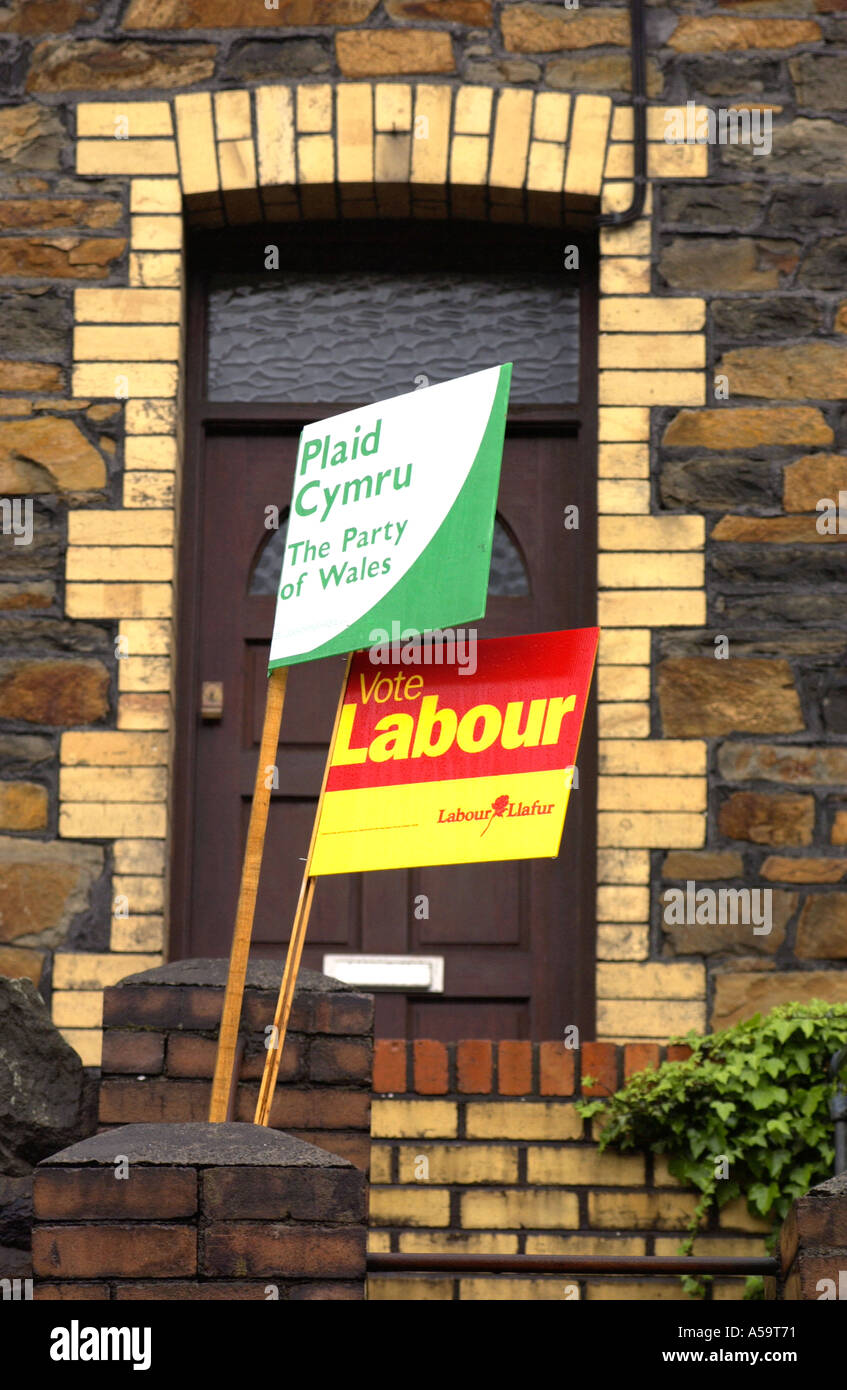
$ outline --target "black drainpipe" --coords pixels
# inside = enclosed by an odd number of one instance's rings
[[[632,93],[634,150],[634,196],[630,207],[623,211],[598,215],[595,221],[596,226],[622,226],[637,221],[643,214],[646,195],[647,155],[646,130],[646,48],[643,0],[630,0]]]

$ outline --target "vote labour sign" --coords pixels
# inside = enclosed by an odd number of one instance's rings
[[[416,661],[412,643],[395,665],[373,664],[367,651],[353,657],[330,762],[311,865],[313,875],[443,864],[557,856],[597,647],[599,628],[479,641],[475,673],[454,663],[434,668]]]
[[[484,615],[511,369],[508,363],[313,423],[303,430],[300,441],[268,669],[373,645],[377,630],[391,630],[393,621],[419,633],[467,622]]]

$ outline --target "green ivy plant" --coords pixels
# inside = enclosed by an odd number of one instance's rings
[[[647,1149],[667,1156],[671,1175],[701,1193],[680,1254],[690,1254],[703,1217],[744,1194],[750,1214],[772,1220],[773,1226],[765,1245],[773,1251],[781,1224],[794,1200],[833,1174],[833,1132],[828,1103],[836,1084],[827,1077],[831,1055],[847,1043],[847,1005],[815,1001],[777,1006],[764,1017],[759,1014],[727,1029],[704,1037],[693,1033],[669,1041],[691,1046],[691,1057],[633,1075],[622,1089],[609,1098],[578,1101],[576,1106],[582,1117],[602,1117],[599,1149]],[[683,1278],[685,1291],[703,1297],[710,1278]],[[748,1277],[746,1297],[763,1297],[763,1279]],[[596,1084],[587,1076],[582,1084]]]

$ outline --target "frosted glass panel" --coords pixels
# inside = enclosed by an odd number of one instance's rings
[[[278,273],[249,277],[213,276],[209,294],[208,397],[215,401],[366,403],[511,360],[515,365],[511,395],[512,403],[567,403],[577,401],[579,306],[578,292],[565,275],[510,273],[495,277],[441,271],[404,274],[356,271],[342,274]]]

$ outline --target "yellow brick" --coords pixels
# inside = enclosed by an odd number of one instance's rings
[[[312,184],[328,184],[334,182],[334,143],[331,136],[319,135],[311,135],[298,139],[298,157],[301,183]]]
[[[112,139],[135,138],[147,136],[168,136],[173,134],[170,107],[167,102],[116,101],[112,102],[80,103],[76,109],[77,127],[77,138],[102,136]]]
[[[375,145],[375,177],[378,183],[398,183],[403,184],[408,182],[411,153],[411,137],[405,134],[395,135],[381,134],[376,136]],[[403,188],[404,212],[408,206],[408,190]]]
[[[177,443],[174,435],[146,434],[128,437],[125,443],[125,463],[127,470],[174,471],[178,462]]]
[[[161,877],[134,875],[117,875],[113,880],[113,892],[115,897],[121,896],[127,899],[130,914],[162,913],[164,909],[164,881]]]
[[[487,169],[489,144],[486,137],[458,135],[453,138],[451,149],[450,180],[453,185],[462,185],[481,186],[485,184]]]
[[[615,333],[600,335],[598,349],[598,364],[600,368],[638,368],[649,362],[650,368],[669,368],[676,369],[705,367],[705,337],[701,334],[637,334]]]
[[[602,295],[618,295],[649,294],[651,287],[651,264],[649,258],[626,257],[606,258],[601,259],[600,268],[600,291]],[[629,403],[629,402],[605,401],[601,399],[600,404]],[[636,398],[637,404],[644,398]]]
[[[172,401],[158,399],[156,400],[129,400],[126,405],[126,428],[128,434],[141,436],[173,434],[177,430],[178,420],[176,404]],[[133,439],[132,444],[141,443]],[[150,467],[155,465],[148,464],[144,466]]]
[[[131,216],[131,244],[134,251],[165,251],[180,250],[183,242],[183,224],[181,216],[157,215],[144,215]]]
[[[603,592],[599,597],[598,606],[599,621],[602,625],[643,627],[648,622],[658,627],[683,626],[703,627],[706,622],[706,605],[705,594],[692,590],[628,590]]]
[[[74,332],[74,357],[77,362],[100,361],[116,362],[127,361],[177,361],[180,355],[180,340],[178,326],[160,326],[153,327],[77,327]]]
[[[631,886],[602,886],[597,889],[596,896],[597,920],[616,923],[634,922],[639,923],[645,922],[649,916],[650,894],[648,888]]]
[[[647,700],[650,694],[650,672],[648,667],[605,665],[597,668],[597,684],[598,698],[603,701]],[[608,583],[607,579],[601,577],[601,583]]]
[[[603,96],[579,95],[575,100],[569,147],[566,180],[566,194],[572,197],[594,199],[599,197],[603,176],[603,166],[611,115],[611,100]]]
[[[367,1282],[367,1301],[453,1301],[453,1280],[450,1276],[445,1277],[379,1276],[369,1275]]]
[[[392,1150],[390,1146],[378,1144],[372,1144],[370,1150],[370,1184],[390,1184],[392,1180],[391,1172],[392,1168]]]
[[[648,478],[650,469],[649,460],[649,445],[640,443],[599,444],[598,451],[598,477],[603,478]]]
[[[607,179],[603,183],[601,195],[601,212],[616,212],[626,210],[632,205],[634,198],[634,185],[632,181],[622,182],[614,182]],[[652,213],[652,187],[648,182],[644,206],[644,216],[649,217]]]
[[[66,612],[68,617],[81,618],[169,617],[172,611],[173,593],[170,584],[135,584],[69,583],[66,587]]]
[[[617,631],[613,629],[604,629],[600,634],[598,653],[599,664],[622,665],[628,664],[639,665],[650,661],[650,633],[648,629],[638,630],[626,629]]]
[[[673,516],[630,519],[623,517],[602,517],[598,524],[598,537],[600,549],[604,551],[652,550],[661,551],[690,551],[701,549],[705,542],[705,522],[701,516]]]
[[[599,323],[601,334],[608,332],[637,333],[690,333],[703,329],[705,324],[705,301],[701,298],[670,298],[647,297],[643,298],[614,298],[601,301],[599,308]]]
[[[684,1231],[695,1210],[697,1198],[693,1193],[610,1192],[601,1191],[588,1193],[589,1224],[594,1227],[639,1230],[675,1230]]]
[[[536,1255],[613,1256],[643,1255],[647,1252],[644,1238],[633,1236],[616,1237],[597,1234],[585,1235],[544,1233],[526,1236],[526,1253]]]
[[[57,951],[54,958],[53,986],[55,990],[69,989],[74,990],[100,990],[104,987],[115,984],[130,974],[152,969],[161,964],[160,954],[144,954],[116,957],[108,953],[71,952]]]
[[[445,1231],[414,1231],[399,1234],[399,1251],[420,1254],[454,1253],[473,1254],[507,1254],[518,1253],[518,1239],[517,1235],[487,1231],[478,1232]]]
[[[571,1104],[559,1102],[518,1102],[508,1101],[471,1103],[467,1106],[466,1121],[467,1138],[487,1139],[556,1140],[582,1138],[582,1121]]]
[[[650,857],[646,851],[636,850],[622,850],[613,849],[600,851],[597,857],[597,870],[598,882],[602,884],[625,883],[648,884],[650,880]]]
[[[374,1138],[452,1138],[457,1136],[457,1107],[454,1102],[416,1100],[407,1101],[387,1100],[373,1100],[371,1114],[371,1133]],[[510,1137],[505,1134],[496,1137]]]
[[[78,1054],[84,1067],[91,1068],[100,1068],[102,1056],[102,1032],[98,1029],[65,1028],[60,1030],[62,1037]]]
[[[171,726],[171,713],[169,696],[156,694],[130,694],[119,696],[117,725],[118,729],[157,729],[168,730]]]
[[[449,147],[449,133],[451,102],[451,91],[449,87],[421,83],[416,85],[415,96],[414,138],[412,148],[412,184],[444,185],[446,181]],[[420,131],[426,132],[424,137],[419,138]]]
[[[706,378],[703,372],[673,371],[601,371],[599,375],[599,399],[602,404],[699,405],[706,403]]]
[[[77,397],[111,397],[120,399],[124,397],[155,396],[171,397],[176,395],[177,385],[177,369],[174,363],[156,363],[124,361],[106,363],[83,363],[75,368],[73,374],[73,394]]]
[[[257,146],[260,183],[263,187],[293,185],[296,181],[293,102],[291,90],[281,86],[265,86],[256,89]]]
[[[633,776],[610,777],[601,775],[598,786],[598,807],[603,810],[706,811],[706,778],[658,776],[639,777]]]
[[[598,481],[598,510],[600,514],[644,515],[650,512],[650,486],[648,481],[625,479],[602,479]]]
[[[57,1028],[100,1028],[102,1024],[102,992],[98,990],[54,990],[52,998],[52,1019]]]
[[[533,135],[536,140],[565,142],[567,138],[570,109],[570,96],[553,93],[537,93],[535,101],[533,129]]]
[[[603,846],[661,848],[699,848],[705,843],[705,817],[691,813],[679,813],[653,814],[633,812],[628,814],[603,812],[598,815],[598,844]]]
[[[527,188],[533,191],[552,192],[556,193],[561,192],[563,183],[565,151],[564,146],[535,140],[530,147],[527,181]]]
[[[742,1301],[745,1297],[745,1280],[728,1277],[724,1279],[716,1278],[713,1283],[711,1297],[712,1301]]]
[[[597,927],[597,941],[596,952],[598,960],[646,960],[649,953],[649,930],[645,925],[601,923]]]
[[[100,803],[66,803],[60,806],[59,821],[59,833],[62,838],[95,838],[112,839],[131,835],[136,837],[160,839],[166,835],[166,807],[160,804],[123,804],[112,802]]]
[[[131,184],[130,213],[154,213],[158,214],[181,213],[182,207],[182,196],[178,179],[157,179],[135,178]]]
[[[126,640],[126,648],[129,656],[142,655],[167,655],[171,653],[172,645],[172,636],[171,625],[168,621],[152,620],[123,620],[119,626],[119,635]]]
[[[389,1232],[379,1232],[369,1231],[367,1238],[367,1251],[376,1253],[389,1252],[391,1248],[391,1236]]]
[[[679,1181],[670,1174],[667,1155],[655,1154],[653,1161],[653,1185],[659,1187],[673,1187],[678,1189],[680,1185]]]
[[[180,295],[178,291],[170,290],[107,288],[83,288],[74,291],[74,317],[77,324],[94,323],[129,324],[177,324],[180,319]],[[127,331],[137,335],[139,329],[133,328]]]
[[[624,1156],[612,1153],[601,1153],[595,1148],[571,1146],[552,1148],[539,1148],[530,1146],[527,1151],[527,1181],[532,1184],[610,1186],[641,1185],[645,1180],[645,1161],[642,1155]]]
[[[443,1227],[450,1224],[450,1193],[445,1189],[435,1189],[423,1187],[378,1187],[371,1185],[370,1192],[369,1219],[375,1225]]]
[[[580,1225],[577,1194],[553,1189],[499,1191],[493,1190],[474,1190],[460,1196],[461,1223],[464,1228],[523,1229],[574,1227]]]
[[[634,587],[653,588],[661,587],[701,589],[705,583],[705,558],[702,554],[688,553],[646,555],[643,551],[628,553],[600,554],[598,561],[598,583],[601,588],[630,588]]]
[[[117,546],[113,548],[92,546],[74,546],[69,549],[67,555],[66,575],[69,581],[96,580],[122,581],[131,580],[170,581],[173,571],[173,552],[167,547],[145,547]]]
[[[114,856],[115,872],[123,874],[144,874],[163,875],[165,871],[165,846],[151,841],[127,839],[114,841]]]
[[[316,85],[300,85],[297,89],[296,105],[297,113],[297,129],[299,133],[314,133],[332,131],[332,87],[328,84],[318,84]]]
[[[117,140],[113,139],[78,140],[76,172],[81,176],[102,175],[172,175],[178,172],[175,144],[172,139]]]
[[[675,124],[681,118],[686,119],[686,108],[663,106],[647,107],[646,116],[647,139],[651,143],[665,140],[669,125],[669,114],[673,117]],[[618,107],[612,125],[612,141],[632,141],[634,128],[632,107]],[[704,106],[696,106],[693,115],[695,124],[703,119],[709,109]]]
[[[411,128],[411,88],[409,84],[401,83],[378,83],[375,87],[375,130],[387,132],[397,131],[408,132]]]
[[[64,767],[60,774],[60,798],[66,802],[152,802],[163,801],[167,795],[167,769],[160,767],[130,767],[126,766],[94,767]]]
[[[214,93],[214,107],[215,123],[218,141],[249,139],[252,133],[249,92],[242,90],[232,90]]]
[[[464,86],[458,89],[456,96],[454,119],[454,134],[487,135],[490,128],[494,91],[491,87],[475,86]]]
[[[134,471],[125,474],[123,482],[123,503],[126,508],[143,509],[157,509],[173,507],[175,494],[175,474],[171,472]]]
[[[664,739],[640,742],[616,741],[601,742],[599,746],[599,769],[602,774],[640,774],[653,775],[670,774],[700,776],[706,773],[706,743],[699,740],[679,740]]]
[[[168,752],[168,740],[157,733],[123,733],[112,731],[93,732],[71,731],[61,734],[61,763],[66,767],[134,767],[159,765],[167,762]]]
[[[696,1239],[693,1252],[694,1257],[747,1257],[759,1258],[765,1255],[764,1242],[760,1239],[728,1236],[709,1236],[700,1234]],[[673,1256],[678,1255],[679,1241],[672,1237],[657,1237],[655,1241],[655,1251],[656,1255]]]
[[[183,259],[181,254],[169,252],[136,252],[132,251],[129,260],[129,281],[132,286],[160,287],[181,286],[183,277]]]
[[[579,1301],[579,1285],[573,1281],[559,1277],[493,1277],[476,1276],[463,1278],[459,1280],[460,1301],[555,1301],[560,1302],[564,1299]]]
[[[163,950],[165,942],[163,916],[146,915],[144,916],[120,918],[113,917],[110,940],[111,951],[122,952],[159,952]]]
[[[598,437],[601,443],[620,441],[649,441],[650,429],[650,409],[643,407],[604,407],[598,410]],[[614,301],[602,301],[606,304]]]
[[[622,701],[601,704],[598,713],[598,731],[600,738],[606,739],[615,738],[648,738],[650,730],[650,712],[648,703],[627,702]]]
[[[708,149],[707,145],[658,143],[648,145],[648,177],[653,180],[671,178],[701,178],[708,176]]]
[[[612,119],[609,139],[614,142],[625,140],[633,141],[634,135],[633,108],[629,106],[621,106],[614,109]]]
[[[70,510],[68,514],[68,542],[70,546],[95,547],[105,545],[124,547],[129,546],[171,546],[173,539],[173,515],[172,511],[147,512],[142,514],[113,510],[92,509],[88,510]]]
[[[344,83],[337,88],[338,172],[339,182],[350,185],[360,184],[367,185],[372,184],[374,173],[372,94],[371,83]]]
[[[651,224],[649,219],[643,218],[636,223],[619,227],[602,227],[600,233],[600,248],[602,256],[644,256],[650,254],[652,245]]]
[[[511,1146],[495,1145],[481,1145],[437,1146],[426,1145],[399,1149],[399,1183],[412,1183],[424,1180],[417,1177],[422,1167],[417,1161],[422,1157],[428,1161],[428,1177],[424,1181],[449,1184],[502,1182],[511,1183],[517,1182],[517,1149]]]
[[[747,1203],[745,1197],[739,1197],[728,1202],[720,1209],[718,1222],[720,1229],[733,1229],[742,1231],[767,1233],[771,1228],[771,1222],[750,1213],[747,1207]]]
[[[639,1281],[620,1279],[599,1280],[591,1279],[586,1283],[586,1301],[633,1301],[642,1300],[651,1302],[664,1301],[692,1302],[692,1296],[686,1295],[679,1280],[664,1280],[652,1277]]]
[[[217,190],[219,186],[211,95],[205,92],[176,95],[174,101],[183,193],[187,195]]]
[[[169,690],[171,686],[171,663],[169,658],[157,657],[131,657],[120,660],[118,671],[118,688],[122,691],[155,692]]]
[[[645,1000],[634,1001],[616,999],[599,1001],[597,1008],[597,1031],[599,1040],[610,1040],[614,1037],[624,1041],[643,1040],[664,1042],[669,1036],[686,1033],[691,1030],[702,1032],[706,1026],[705,1002],[688,1002],[662,999],[657,1001]]]

